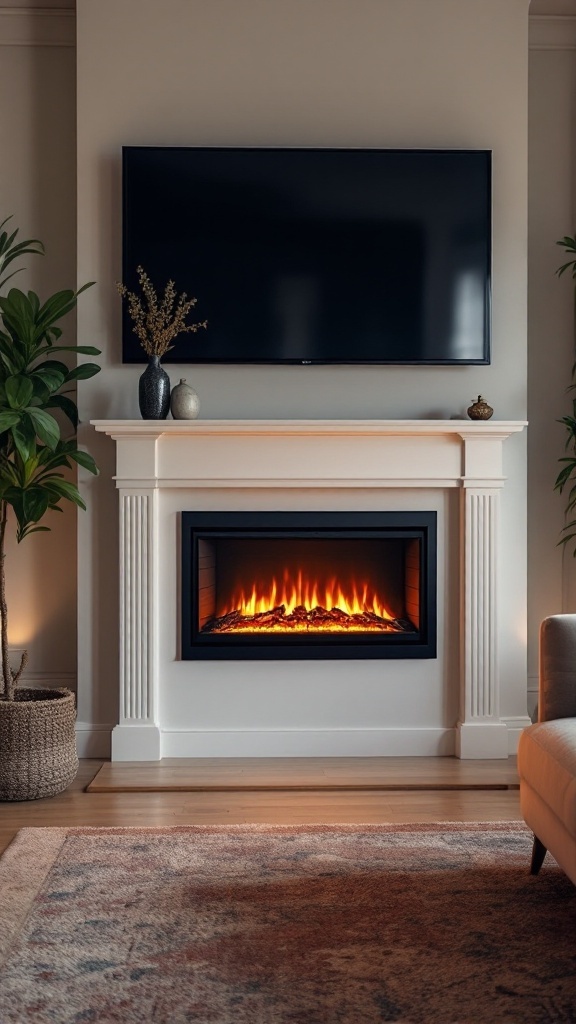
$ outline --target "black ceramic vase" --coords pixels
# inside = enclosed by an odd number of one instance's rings
[[[166,419],[170,408],[170,380],[167,374],[160,364],[159,356],[151,355],[146,369],[139,379],[139,405],[142,419]]]

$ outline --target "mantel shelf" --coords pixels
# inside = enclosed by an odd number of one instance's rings
[[[502,447],[507,438],[525,429],[525,421],[417,420],[323,420],[319,419],[269,420],[95,420],[92,427],[110,437],[117,444],[116,486],[167,487],[308,488],[345,487],[502,487],[503,480]]]
[[[505,420],[475,421],[467,419],[408,419],[331,420],[319,419],[270,420],[219,419],[211,420],[140,420],[94,420],[90,422],[97,431],[113,437],[142,436],[146,437],[180,435],[316,436],[439,436],[444,435],[494,437],[505,438],[524,429],[528,421]]]

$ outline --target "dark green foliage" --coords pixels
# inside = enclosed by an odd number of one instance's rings
[[[62,438],[59,424],[52,411],[59,409],[65,414],[75,431],[78,420],[76,402],[63,390],[74,381],[88,378],[99,372],[100,367],[90,361],[71,369],[51,356],[58,352],[97,355],[100,350],[87,346],[55,345],[63,333],[57,323],[75,307],[78,297],[88,285],[76,292],[68,290],[56,293],[42,304],[35,293],[12,288],[6,296],[0,298],[0,313],[2,324],[0,331],[0,500],[12,506],[17,518],[17,541],[42,528],[37,525],[48,509],[56,509],[62,500],[70,500],[84,509],[84,503],[75,485],[64,478],[60,470],[76,462],[92,473],[97,472],[94,461],[88,453],[78,452],[75,440]]]
[[[572,399],[572,414],[562,417],[558,422],[564,424],[567,434],[565,450],[572,453],[558,459],[562,465],[555,482],[555,489],[562,493],[569,487],[566,508],[566,522],[562,530],[562,536],[558,544],[564,545],[576,538],[576,518],[572,518],[576,505],[576,398]],[[566,253],[574,257],[558,268],[556,272],[559,277],[567,270],[571,270],[572,277],[576,282],[576,238],[566,236],[556,243],[564,248]],[[572,383],[567,390],[576,391],[576,362],[572,369]],[[572,552],[576,558],[576,544]]]
[[[86,362],[71,369],[54,355],[63,351],[79,355],[100,355],[100,350],[90,346],[58,345],[63,332],[58,323],[76,306],[78,297],[90,284],[76,291],[66,290],[55,293],[43,303],[36,293],[12,288],[6,296],[0,296],[0,647],[1,651],[0,698],[13,701],[16,685],[27,662],[27,651],[22,657],[20,668],[14,673],[9,661],[5,571],[5,541],[9,506],[15,514],[17,542],[30,534],[48,530],[47,525],[39,525],[48,510],[62,511],[61,502],[68,501],[86,508],[77,487],[61,470],[71,470],[76,463],[96,475],[97,469],[92,456],[77,449],[76,434],[78,415],[74,396],[74,382],[94,376],[101,369],[96,363]],[[19,270],[3,273],[18,258],[25,254],[44,254],[44,247],[37,239],[16,243],[18,231],[6,232],[4,220],[0,226],[0,288]],[[64,439],[55,413],[64,415],[72,428],[69,436]]]

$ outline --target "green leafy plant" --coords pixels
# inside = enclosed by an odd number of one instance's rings
[[[569,487],[565,512],[567,521],[562,530],[563,535],[559,541],[560,545],[566,544],[576,537],[576,519],[571,518],[576,507],[576,398],[572,398],[572,414],[564,416],[558,421],[565,426],[567,433],[565,449],[571,453],[558,459],[562,466],[555,482],[555,489],[562,493]],[[564,248],[565,252],[572,257],[558,268],[556,272],[559,277],[570,269],[574,281],[576,281],[576,237],[565,236],[556,243]],[[572,368],[572,382],[568,389],[569,393],[576,391],[576,362]],[[576,544],[572,555],[576,558]]]
[[[6,296],[0,296],[0,650],[1,654],[0,699],[13,700],[15,688],[29,657],[25,651],[18,669],[14,672],[9,663],[5,563],[5,543],[8,528],[13,521],[18,543],[33,532],[48,531],[50,527],[40,524],[48,510],[62,511],[61,502],[67,500],[85,509],[83,500],[75,484],[62,473],[77,464],[94,474],[98,472],[93,457],[77,448],[76,435],[78,415],[74,394],[75,382],[95,375],[101,369],[96,363],[86,362],[71,368],[53,355],[63,352],[85,355],[100,355],[100,350],[91,346],[57,345],[62,335],[59,321],[76,306],[78,297],[93,281],[76,291],[66,290],[57,292],[42,303],[36,293],[12,288]],[[43,255],[44,247],[37,239],[16,243],[18,232],[1,231],[0,238],[0,277],[14,260],[28,253]],[[62,437],[59,418],[71,425],[69,436]],[[2,285],[19,271],[15,270],[0,280]]]

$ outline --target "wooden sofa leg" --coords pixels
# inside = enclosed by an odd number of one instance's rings
[[[547,849],[535,835],[534,837],[530,873],[536,876],[539,872],[545,857]]]

